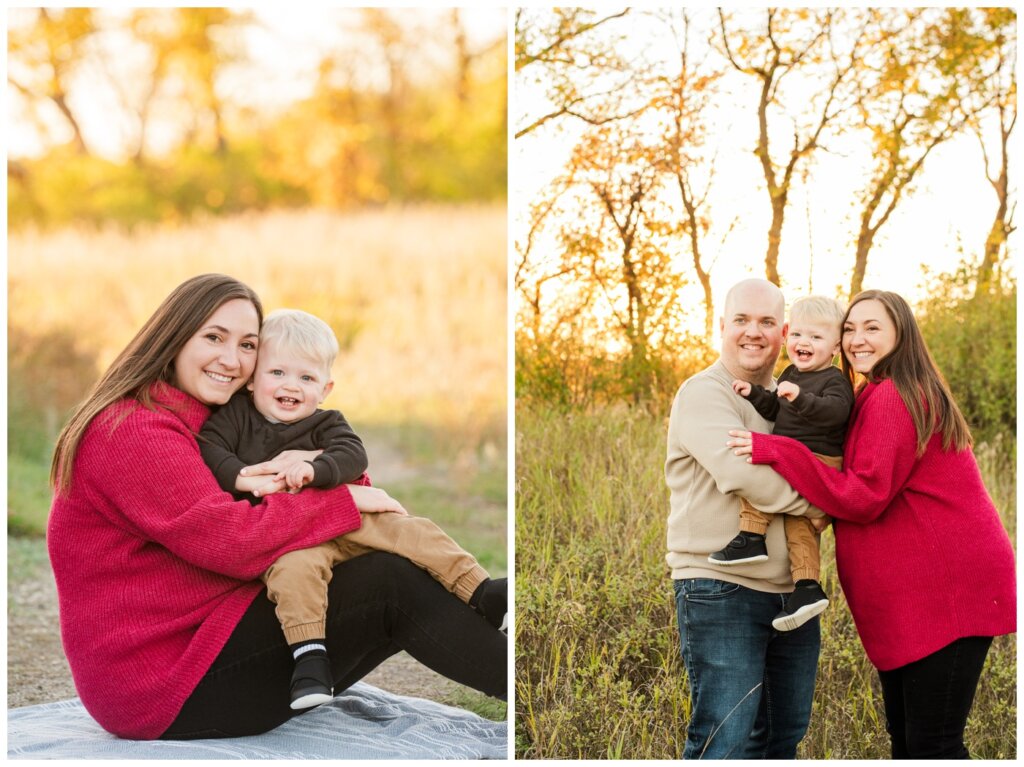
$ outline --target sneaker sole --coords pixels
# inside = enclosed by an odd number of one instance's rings
[[[757,555],[750,557],[741,559],[723,560],[718,560],[708,556],[708,562],[714,564],[724,566],[728,566],[766,561],[770,558],[766,555]]]
[[[318,706],[328,702],[332,699],[332,696],[324,693],[312,693],[303,696],[291,702],[290,708],[294,710],[299,710]]]
[[[816,616],[824,612],[828,605],[828,599],[806,605],[790,615],[781,615],[775,618],[772,622],[773,627],[779,631],[792,631],[801,626]]]

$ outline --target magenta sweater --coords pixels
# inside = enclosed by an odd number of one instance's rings
[[[222,491],[201,458],[195,435],[211,411],[181,391],[159,383],[153,387],[154,400],[162,406],[151,412],[132,399],[115,403],[89,425],[76,455],[70,492],[53,502],[46,537],[58,591],[62,640],[77,690],[86,709],[107,731],[127,739],[155,739],[164,732],[219,653],[238,621],[262,588],[259,575],[283,553],[312,546],[360,527],[360,517],[348,489],[304,490],[300,495],[274,494],[255,507]],[[111,432],[107,414],[128,416]]]
[[[857,398],[844,448],[844,467],[840,472],[821,463],[801,444],[789,438],[754,434],[752,463],[772,465],[805,498],[833,517],[838,577],[869,659],[879,670],[890,670],[922,658],[962,637],[1014,633],[1016,613],[1015,564],[1011,543],[985,487],[972,451],[943,451],[940,435],[934,435],[922,457],[916,457],[916,432],[909,413],[891,380],[866,385]]]

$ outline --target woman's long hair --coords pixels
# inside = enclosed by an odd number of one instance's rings
[[[220,274],[205,274],[190,279],[180,285],[169,295],[97,382],[64,427],[57,441],[51,466],[50,481],[57,495],[63,495],[70,487],[73,462],[83,435],[93,419],[113,403],[124,398],[133,398],[149,409],[153,409],[150,386],[159,381],[170,383],[174,376],[173,364],[178,353],[220,306],[229,300],[242,299],[250,301],[256,309],[260,324],[263,317],[261,301],[253,290],[236,279]]]
[[[877,300],[882,304],[895,327],[896,335],[894,348],[875,364],[866,377],[869,382],[891,379],[911,415],[917,435],[917,455],[921,456],[934,433],[941,432],[943,449],[962,450],[971,446],[973,441],[966,421],[954,400],[947,383],[932,358],[910,307],[902,297],[892,291],[866,290],[856,295],[847,309],[844,325],[853,307],[864,300]],[[843,370],[852,381],[855,373],[845,355],[841,356]]]

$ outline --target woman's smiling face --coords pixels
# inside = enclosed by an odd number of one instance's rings
[[[855,304],[850,310],[843,327],[842,342],[842,349],[850,365],[858,374],[867,375],[878,361],[890,353],[895,347],[897,340],[896,327],[884,305],[878,299],[866,299]]]
[[[172,383],[178,388],[203,403],[210,406],[225,404],[236,391],[249,380],[255,367],[258,346],[259,318],[255,306],[247,299],[234,299],[224,303],[209,317],[175,357]]]

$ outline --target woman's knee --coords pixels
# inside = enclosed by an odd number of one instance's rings
[[[390,595],[405,596],[424,582],[434,583],[430,576],[407,559],[395,554],[379,551],[372,551],[336,565],[333,570],[334,576],[333,580],[348,584],[359,583],[365,586],[371,586],[376,590],[384,589]]]

